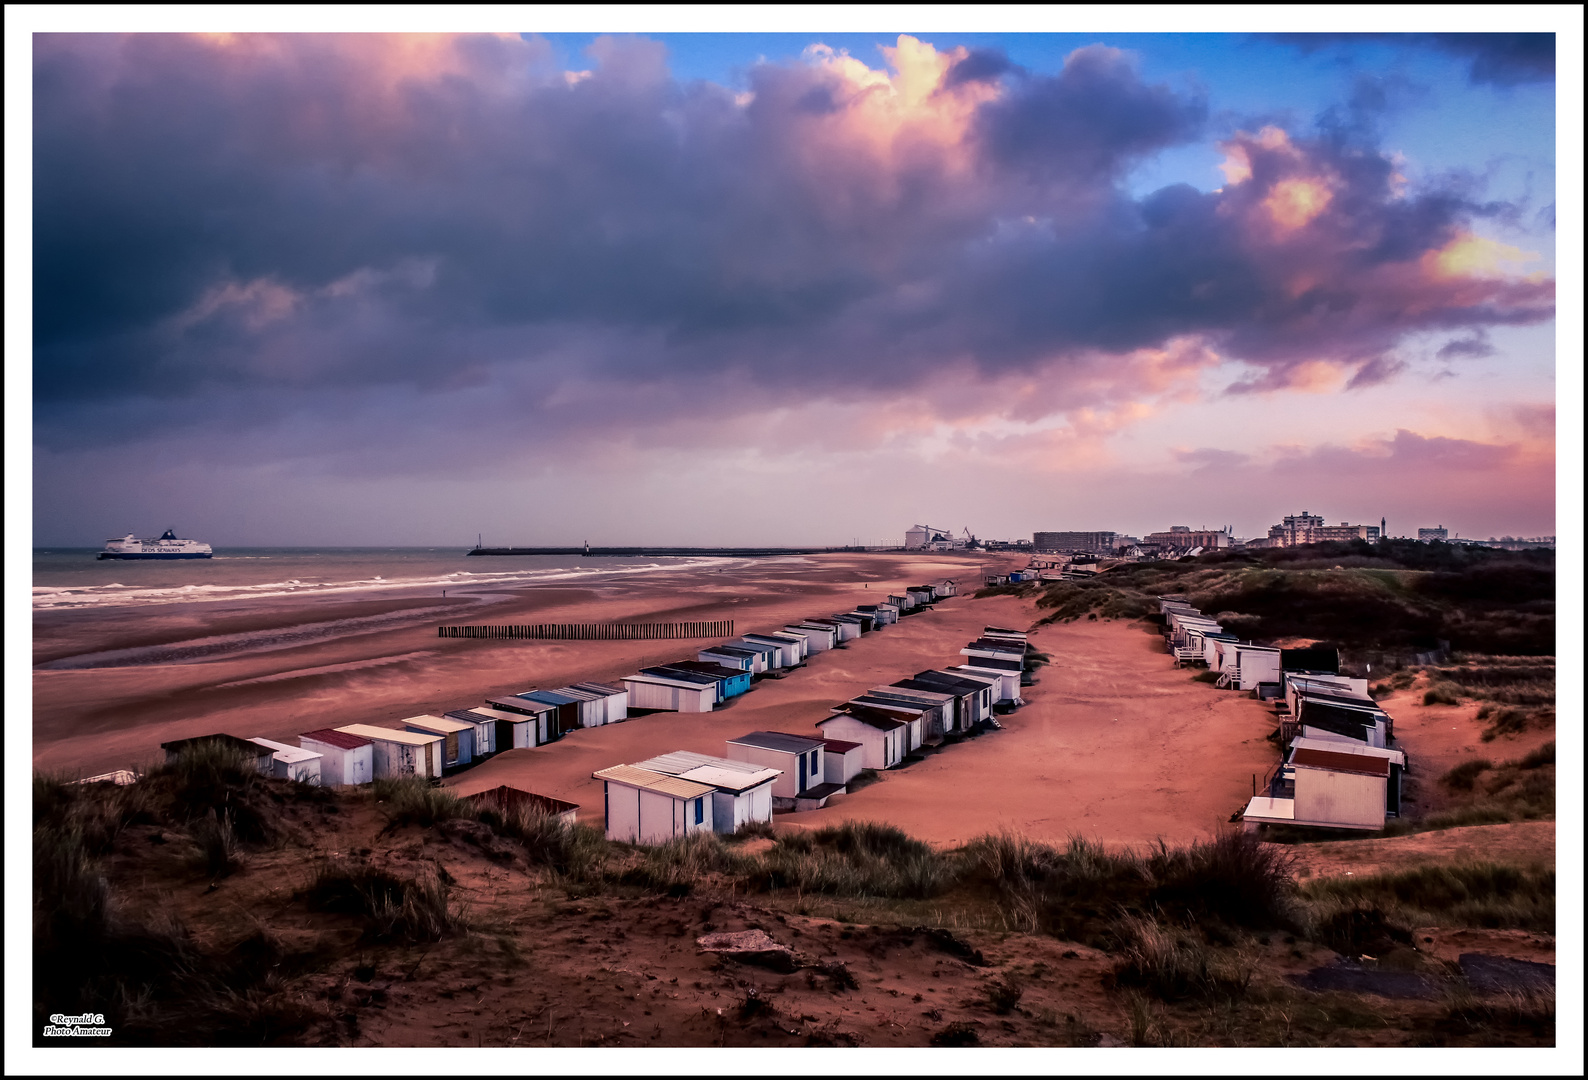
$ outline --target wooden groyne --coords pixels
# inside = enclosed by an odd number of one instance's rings
[[[462,625],[437,627],[440,638],[457,638],[511,640],[567,640],[592,641],[681,639],[685,638],[732,637],[734,620],[617,624]]]

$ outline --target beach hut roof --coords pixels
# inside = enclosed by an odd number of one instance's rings
[[[290,745],[259,737],[255,737],[246,740],[274,751],[273,756],[287,763],[299,762],[322,758],[322,754],[299,747]]]
[[[1017,672],[1022,670],[1022,664],[1017,661],[1001,659],[994,657],[967,657],[968,662],[962,666],[988,669],[998,671]]]
[[[751,673],[746,670],[713,663],[709,661],[684,660],[663,667],[679,669],[687,672],[703,674],[715,679],[743,678]]]
[[[671,679],[678,682],[696,685],[703,685],[720,681],[718,678],[674,665],[662,665],[654,667],[641,669],[641,674]],[[743,674],[741,671],[734,674]]]
[[[615,687],[609,684],[594,682],[580,682],[572,685],[570,689],[577,689],[601,697],[607,697],[627,693],[625,689],[619,686]]]
[[[1344,772],[1389,777],[1389,759],[1308,748],[1303,748],[1291,752],[1290,765],[1319,768],[1337,772]]]
[[[443,740],[444,736],[437,734],[425,734],[360,724],[352,724],[336,729],[347,733],[364,736],[373,741],[386,741],[415,746],[431,744]]]
[[[644,789],[686,800],[711,794],[713,787],[669,775],[652,772],[629,765],[617,765],[592,773],[595,778],[619,783],[626,786]]]
[[[427,714],[406,718],[400,722],[404,724],[420,728],[440,734],[447,734],[473,730],[474,724],[456,719],[451,719]]]
[[[672,751],[634,764],[635,767],[673,775],[679,775],[703,766],[712,766],[735,770],[748,774],[755,774],[769,771],[780,775],[782,771],[751,763],[689,751]]]
[[[487,704],[511,712],[535,716],[554,709],[555,705],[526,698],[522,696],[509,695],[495,698],[487,699]]]
[[[831,753],[845,754],[854,750],[863,749],[862,744],[824,737],[823,740],[826,750]]]
[[[716,765],[702,765],[678,775],[685,779],[706,784],[724,791],[739,794],[765,784],[769,784],[782,774],[782,770],[764,769],[752,774]]]
[[[513,809],[522,806],[537,812],[554,815],[578,809],[578,804],[522,790],[506,785],[496,787],[462,797],[473,803],[496,804],[504,808]]]
[[[820,748],[823,744],[821,740],[807,736],[765,731],[755,731],[727,741],[733,743],[797,754],[813,749]]]
[[[370,744],[370,740],[361,736],[334,729],[326,728],[303,733],[297,736],[301,739],[309,739],[343,749],[356,749]]]
[[[883,711],[851,703],[837,713],[822,720],[816,722],[818,726],[839,718],[846,716],[879,730],[889,731],[906,726],[906,722],[885,714]]]

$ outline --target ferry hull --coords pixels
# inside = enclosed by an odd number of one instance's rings
[[[97,559],[130,560],[171,560],[208,559],[213,557],[212,552],[194,553],[125,553],[99,552]]]

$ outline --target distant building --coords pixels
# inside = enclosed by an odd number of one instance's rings
[[[1229,529],[1213,530],[1202,529],[1194,530],[1186,526],[1173,526],[1166,532],[1158,532],[1149,534],[1140,542],[1145,545],[1167,548],[1184,549],[1199,547],[1205,549],[1224,549],[1232,546],[1233,540]]]
[[[951,530],[916,524],[906,531],[904,548],[912,550],[932,550],[943,551],[964,549],[973,538],[967,534],[956,539]]]
[[[1442,526],[1432,528],[1419,528],[1417,538],[1421,542],[1444,542],[1448,540],[1448,530]]]
[[[1343,522],[1336,526],[1326,526],[1321,516],[1310,514],[1304,509],[1300,515],[1285,516],[1280,523],[1271,527],[1268,534],[1269,544],[1264,546],[1285,547],[1333,541],[1363,540],[1376,541],[1382,537],[1382,526],[1354,525]]]
[[[1074,553],[1111,554],[1117,533],[1111,531],[1083,532],[1075,531],[1059,532],[1035,532],[1033,539],[1033,549],[1038,552],[1055,553]]]

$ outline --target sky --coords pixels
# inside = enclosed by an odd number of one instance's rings
[[[1248,537],[1301,510],[1404,534],[1439,524],[1465,537],[1556,533],[1557,272],[1576,275],[1581,250],[1556,251],[1556,36],[1521,33],[995,33],[913,27],[898,8],[887,32],[323,34],[36,33],[31,45],[30,271],[33,543],[96,546],[109,536],[167,529],[219,545],[722,544],[897,543],[915,522],[1000,539],[1059,529],[1148,531],[1227,525]],[[1566,204],[1580,200],[1580,145],[1566,174]],[[1568,376],[1580,393],[1580,323]]]

